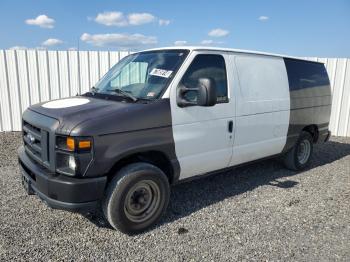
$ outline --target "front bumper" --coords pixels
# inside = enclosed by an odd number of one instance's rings
[[[67,210],[77,212],[90,212],[95,210],[100,200],[102,199],[107,182],[107,177],[89,178],[76,178],[54,173],[30,159],[22,146],[18,149],[19,164],[22,176],[22,182],[29,194],[35,193],[40,198],[49,206],[53,208]]]

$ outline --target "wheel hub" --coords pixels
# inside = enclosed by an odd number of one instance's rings
[[[141,181],[137,183],[129,190],[125,199],[124,208],[125,214],[131,221],[139,223],[145,221],[151,217],[157,210],[160,204],[160,190],[158,185],[154,181],[148,180],[144,180],[146,181]]]
[[[302,141],[301,141],[298,147],[297,153],[297,157],[300,164],[305,164],[308,160],[310,156],[311,152],[311,144],[309,140],[305,139]]]
[[[134,211],[134,213],[142,212],[145,209],[150,205],[152,198],[152,192],[149,191],[151,191],[150,188],[140,188],[133,192],[130,198],[130,201],[129,206],[131,210],[129,211]]]

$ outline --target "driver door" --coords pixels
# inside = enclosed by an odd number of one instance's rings
[[[173,132],[176,154],[181,168],[180,179],[202,174],[221,169],[229,165],[232,155],[234,132],[235,125],[234,120],[235,110],[234,101],[230,95],[233,76],[230,61],[226,55],[214,52],[197,52],[193,52],[179,71],[172,84],[170,91],[170,97]],[[192,89],[199,78],[212,78],[215,82],[217,97],[217,105],[206,107],[194,105],[193,106],[181,107],[177,104],[177,89],[182,86]],[[196,101],[196,91],[191,91],[181,97],[191,101]]]

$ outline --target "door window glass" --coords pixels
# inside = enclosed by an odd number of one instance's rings
[[[220,55],[207,54],[203,55],[197,55],[192,62],[182,79],[180,84],[188,88],[196,88],[198,84],[198,80],[201,78],[210,78],[214,80],[216,88],[217,98],[217,103],[223,103],[228,102],[227,85],[227,79],[225,62],[224,58]],[[189,91],[184,94],[184,98],[189,101],[195,102],[197,99],[197,91]]]

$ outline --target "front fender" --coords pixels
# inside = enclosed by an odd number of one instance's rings
[[[135,131],[104,135],[95,138],[94,143],[96,145],[95,152],[95,157],[89,169],[86,174],[88,176],[100,176],[109,173],[117,162],[125,158],[134,154],[147,152],[150,151],[155,151],[163,153],[169,160],[171,162],[174,173],[174,179],[176,179],[180,172],[180,166],[175,153],[175,147],[172,132],[172,126],[167,126],[165,127],[153,128]]]

